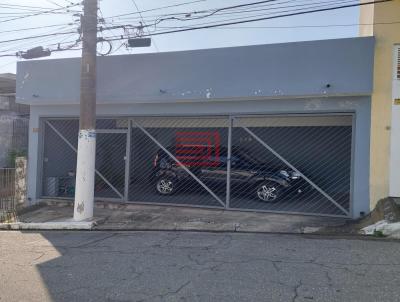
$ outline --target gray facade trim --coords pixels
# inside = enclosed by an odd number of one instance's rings
[[[374,37],[367,37],[279,44],[263,45],[165,53],[128,55],[103,57],[98,57],[98,76],[97,95],[99,104],[134,104],[165,103],[171,104],[196,102],[209,103],[217,101],[228,102],[235,100],[254,99],[254,100],[342,96],[365,96],[371,94],[373,81]],[[78,104],[79,100],[80,70],[80,58],[67,59],[45,60],[19,62],[17,68],[17,100],[21,103],[35,105],[49,105]]]

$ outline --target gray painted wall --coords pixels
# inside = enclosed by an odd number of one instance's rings
[[[111,103],[116,104],[187,101],[200,100],[207,101],[239,99],[258,99],[288,97],[348,95],[370,95],[372,90],[374,38],[368,37],[253,46],[187,51],[102,57],[98,57],[98,103]],[[17,68],[17,98],[20,103],[36,105],[54,104],[71,104],[79,102],[80,67],[80,58],[45,60],[19,62]],[[332,85],[327,89],[326,84]]]
[[[201,102],[163,105],[155,104],[107,105],[97,105],[98,116],[124,116],[147,115],[193,115],[197,114],[210,115],[265,113],[300,113],[355,112],[355,125],[354,160],[353,164],[354,174],[353,180],[354,184],[353,188],[354,196],[352,208],[353,216],[358,217],[360,212],[369,213],[369,150],[370,128],[370,97],[339,97],[335,98],[313,98],[278,100],[257,100],[237,101],[216,101],[210,102],[206,105]],[[40,179],[40,173],[39,150],[41,133],[34,132],[33,128],[40,128],[40,117],[77,117],[79,112],[79,105],[55,105],[51,106],[31,106],[29,158],[28,196],[33,204],[38,199],[38,179]]]

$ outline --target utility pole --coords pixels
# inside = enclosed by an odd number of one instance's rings
[[[82,50],[81,69],[80,116],[78,143],[76,179],[74,209],[74,221],[81,221],[93,218],[94,196],[95,165],[96,145],[96,68],[97,44],[97,20],[98,0],[83,0],[84,9],[84,13],[81,19],[82,40],[83,46]]]

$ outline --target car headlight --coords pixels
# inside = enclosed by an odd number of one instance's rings
[[[290,178],[293,179],[299,179],[301,176],[299,172],[293,171],[292,170]]]
[[[283,170],[282,171],[281,169],[280,174],[287,178],[289,177],[289,173],[287,171]]]

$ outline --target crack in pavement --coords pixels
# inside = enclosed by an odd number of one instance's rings
[[[292,298],[292,302],[295,302],[296,300],[299,296],[299,292],[298,292],[300,287],[302,286],[302,282],[300,279],[299,282],[294,288],[294,297]]]
[[[74,246],[70,247],[71,248],[83,248],[91,245],[97,243],[104,241],[110,238],[118,236],[118,233],[113,233],[110,235],[104,236],[104,237],[87,242]]]
[[[187,281],[178,287],[177,289],[172,291],[168,291],[164,293],[156,295],[152,295],[143,299],[139,300],[136,301],[138,302],[144,302],[149,300],[150,299],[159,298],[163,301],[165,301],[165,298],[169,296],[174,296],[178,294],[186,287],[191,283],[190,279],[189,281]],[[154,301],[152,300],[151,300],[149,301]]]

